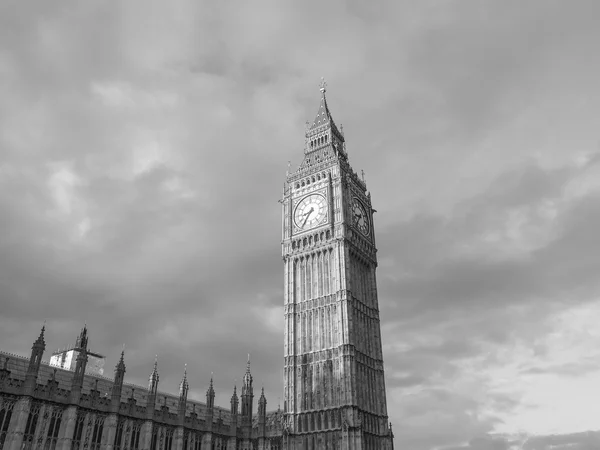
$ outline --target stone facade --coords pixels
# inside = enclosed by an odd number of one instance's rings
[[[319,109],[312,126],[307,122],[304,158],[296,173],[288,173],[282,200],[283,211],[282,250],[285,277],[284,398],[284,449],[393,449],[393,436],[388,423],[377,290],[375,274],[377,263],[371,199],[363,179],[359,178],[349,165],[343,132],[336,126],[328,108],[323,83]]]
[[[29,359],[0,352],[0,450],[178,450],[280,450],[282,446],[282,411],[267,412],[264,392],[258,400],[258,414],[252,415],[253,390],[249,361],[244,380],[242,402],[246,406],[240,414],[235,388],[232,397],[230,410],[214,406],[215,393],[211,379],[205,403],[189,400],[187,396],[189,388],[185,373],[177,396],[158,391],[159,378],[156,360],[147,388],[123,383],[126,370],[123,351],[112,380],[86,373],[87,355],[87,328],[83,329],[78,340],[81,344],[74,370],[70,371],[49,365],[41,360],[45,347],[43,327],[40,335],[35,342]]]

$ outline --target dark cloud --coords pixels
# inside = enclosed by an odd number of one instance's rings
[[[269,407],[276,408],[281,389],[282,285],[279,197],[288,159],[295,168],[302,158],[304,120],[312,120],[318,101],[317,83],[322,75],[329,80],[328,98],[336,121],[344,124],[351,161],[357,172],[364,168],[377,212],[378,273],[391,417],[397,426],[397,446],[416,450],[471,441],[467,448],[502,448],[495,437],[470,440],[491,433],[521,402],[518,394],[488,392],[484,381],[452,387],[469,375],[465,365],[475,357],[498,363],[495,351],[524,340],[533,342],[548,332],[547,318],[557,311],[589,301],[598,291],[598,264],[593,245],[600,212],[595,186],[569,197],[572,184],[593,176],[596,158],[576,167],[573,157],[597,150],[597,126],[589,121],[600,114],[600,106],[593,95],[600,68],[593,43],[597,41],[596,3],[534,2],[523,5],[492,2],[308,2],[215,3],[180,1],[170,3],[147,1],[115,5],[104,2],[5,3],[0,8],[0,337],[6,350],[26,355],[45,317],[49,349],[70,344],[86,320],[94,349],[107,355],[108,376],[125,342],[128,380],[143,385],[158,353],[162,389],[175,392],[186,361],[193,395],[202,395],[214,371],[218,402],[226,405],[236,377],[242,377],[249,351],[256,382],[265,385]],[[576,375],[594,367],[533,364],[528,369]]]

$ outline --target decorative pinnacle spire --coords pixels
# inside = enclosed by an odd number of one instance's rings
[[[187,384],[187,363],[185,363],[184,366],[184,373],[182,381],[182,385],[183,383]]]
[[[81,331],[80,335],[77,340],[76,343],[76,347],[80,348],[81,349],[87,350],[88,339],[87,334],[87,324],[88,323],[84,322],[84,326]]]
[[[155,389],[157,384],[158,384],[159,378],[157,367],[157,355],[155,355],[155,360],[152,373],[151,374],[149,379],[150,383],[150,390],[154,390]]]
[[[325,92],[327,84],[322,77],[320,87],[321,97],[318,112],[312,124],[306,132],[306,136],[309,141],[314,137],[319,137],[321,132],[324,132],[330,129],[334,135],[342,142],[344,141],[343,135],[339,131],[333,120],[332,116],[327,104]]]
[[[250,355],[248,352],[248,356],[247,367],[246,372],[243,379],[244,383],[245,386],[248,387],[252,384],[252,376],[250,370]]]
[[[125,371],[124,354],[124,346],[123,344],[123,349],[121,353],[120,358],[116,366],[116,371],[120,371],[124,372]]]
[[[185,364],[184,369],[184,374],[182,380],[180,384],[180,399],[183,398],[187,398],[188,391],[189,389],[189,385],[187,379],[187,364]]]
[[[45,325],[46,321],[44,319],[44,324],[41,330],[40,334],[34,344],[35,345],[41,347],[45,347],[45,341],[44,337],[45,329]]]

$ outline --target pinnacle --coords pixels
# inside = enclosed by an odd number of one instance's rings
[[[120,358],[116,366],[117,370],[123,370],[123,372],[125,368],[124,357],[124,345],[121,353]]]
[[[45,332],[45,320],[39,336],[35,342],[35,344],[45,346],[45,340],[44,336]]]

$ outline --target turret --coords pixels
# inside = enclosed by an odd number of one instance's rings
[[[73,376],[70,399],[71,403],[76,404],[78,403],[81,395],[81,391],[84,379],[87,362],[88,361],[87,350],[88,339],[87,332],[87,327],[85,324],[79,336],[78,341],[80,345],[78,354],[77,354],[75,371]]]
[[[267,402],[265,397],[264,394],[264,386],[261,390],[261,395],[259,399],[258,406],[258,420],[260,424],[262,418],[262,423],[265,423],[266,419],[266,406]]]
[[[184,369],[184,374],[181,382],[179,388],[179,396],[178,413],[180,422],[183,423],[185,417],[187,397],[188,396],[189,386],[187,379],[187,364]]]
[[[206,393],[206,407],[207,405],[205,421],[209,432],[212,428],[214,409],[214,404],[215,392],[213,386],[213,378],[211,374],[210,384],[208,389]]]
[[[114,375],[114,379],[112,388],[111,393],[111,412],[118,413],[120,407],[121,397],[124,379],[124,375],[126,371],[126,367],[124,361],[124,349],[121,353],[120,358],[115,368]]]
[[[25,390],[26,394],[31,395],[35,389],[37,383],[37,379],[42,358],[45,348],[44,331],[45,333],[45,324],[41,330],[40,334],[36,341],[33,343],[31,355],[25,379]]]
[[[213,386],[213,377],[211,376],[209,388],[207,391],[206,396],[206,401],[207,409],[213,410],[212,409],[214,408],[214,404],[215,392]]]
[[[231,427],[234,431],[234,433],[237,428],[238,410],[239,400],[237,394],[237,388],[234,384],[233,396],[232,394],[231,401]]]
[[[252,376],[250,372],[250,355],[248,355],[248,359],[246,372],[243,378],[242,393],[242,419],[243,423],[250,424],[252,423],[253,395],[253,387],[252,385],[253,381]]]
[[[159,377],[157,367],[157,356],[155,356],[155,360],[152,373],[149,377],[148,393],[147,410],[147,418],[151,420],[154,416],[154,413],[156,401],[158,387]]]
[[[232,416],[237,416],[238,412],[239,398],[238,400],[237,392],[237,388],[234,384],[233,396],[232,394],[231,401],[231,412]]]
[[[261,390],[261,395],[258,402],[258,428],[259,436],[263,437],[265,436],[266,416],[266,408],[267,402],[264,393],[264,386]]]

